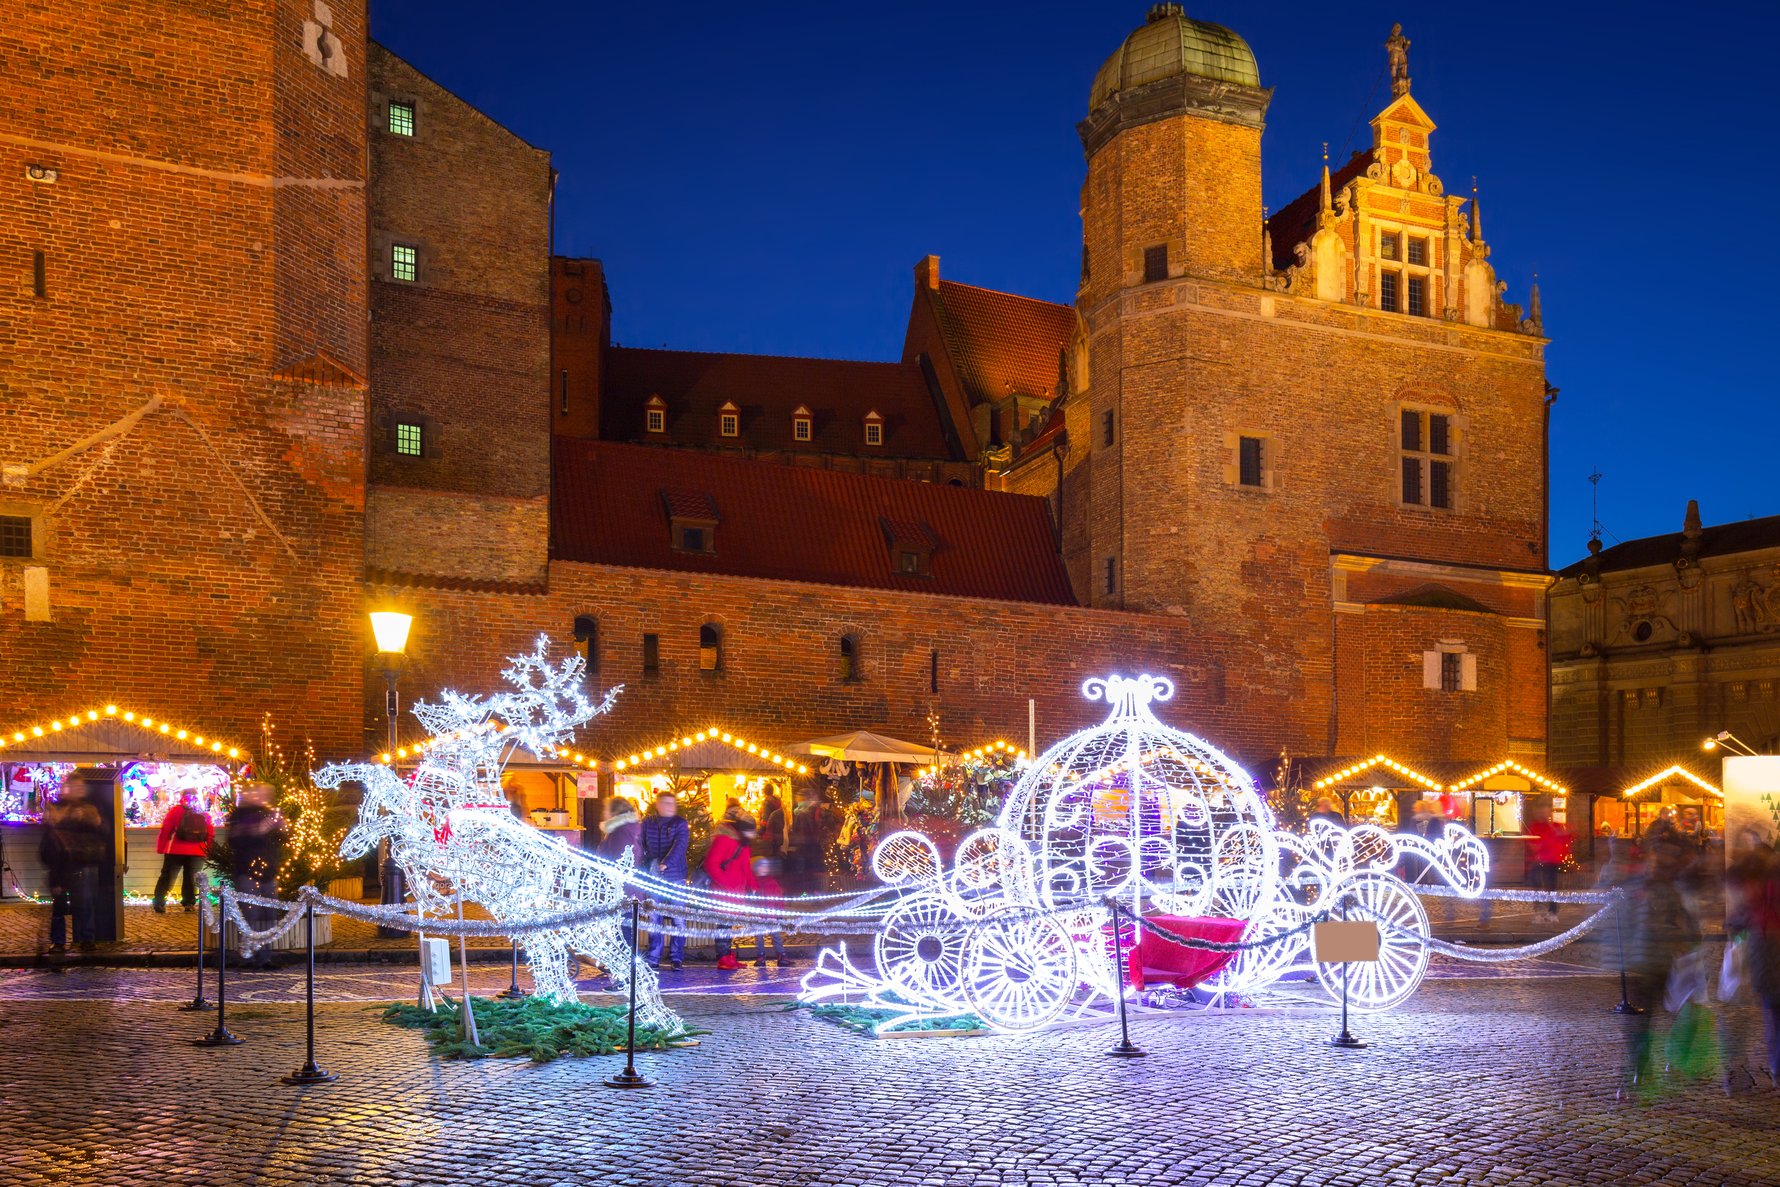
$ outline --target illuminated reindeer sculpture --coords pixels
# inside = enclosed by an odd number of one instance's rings
[[[554,915],[621,906],[632,868],[629,854],[616,864],[573,849],[513,817],[500,785],[501,771],[516,748],[543,756],[568,743],[577,727],[608,710],[620,689],[616,687],[596,705],[583,694],[583,660],[576,655],[552,665],[542,636],[531,654],[513,658],[502,674],[513,690],[481,698],[445,691],[436,703],[420,702],[412,709],[431,739],[413,773],[405,778],[384,764],[334,763],[316,774],[317,785],[333,788],[352,781],[364,786],[359,821],[342,842],[343,857],[360,858],[385,841],[423,915],[455,911],[458,901],[478,903],[496,922],[521,925]],[[538,994],[559,1003],[578,1000],[570,968],[574,954],[586,955],[624,985],[630,975],[629,948],[622,935],[620,913],[527,933],[522,940]],[[639,1013],[644,1024],[678,1030],[681,1021],[661,1001],[656,974],[645,966],[637,969]]]

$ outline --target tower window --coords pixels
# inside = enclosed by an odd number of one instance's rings
[[[415,245],[397,243],[391,246],[391,271],[392,279],[402,282],[416,282],[418,273],[418,249]]]
[[[1116,592],[1116,558],[1108,557],[1104,563],[1104,593],[1109,596]]]
[[[424,453],[424,430],[422,424],[411,422],[398,422],[395,427],[395,446],[397,454],[414,457],[421,457]]]
[[[655,633],[644,633],[643,638],[642,672],[645,677],[658,677],[660,673],[659,636]]]
[[[716,671],[721,669],[721,628],[714,624],[704,624],[699,631],[700,667],[701,671]]]
[[[45,298],[47,294],[46,273],[46,253],[41,250],[33,251],[32,294],[35,298]]]
[[[581,615],[574,619],[573,633],[575,640],[584,644],[585,672],[590,675],[597,673],[599,669],[598,626],[597,619],[589,615]]]
[[[1460,691],[1462,686],[1462,655],[1458,653],[1446,652],[1441,654],[1440,690],[1444,692],[1453,692]]]
[[[1427,316],[1427,306],[1426,295],[1427,281],[1425,277],[1412,276],[1407,278],[1407,299],[1405,312],[1412,316]]]
[[[1103,446],[1113,446],[1115,439],[1115,419],[1113,410],[1108,410],[1103,413]]]
[[[569,410],[569,372],[565,369],[560,372],[560,413],[566,415]]]
[[[856,682],[861,676],[859,664],[858,641],[854,636],[847,635],[840,638],[839,643],[840,665],[840,679],[845,682]]]
[[[1380,309],[1394,312],[1399,311],[1399,290],[1400,274],[1394,271],[1383,271],[1380,276]]]
[[[1452,454],[1451,418],[1448,414],[1404,408],[1400,414],[1401,503],[1449,510],[1453,505],[1453,483],[1455,463]]]
[[[415,133],[415,106],[411,101],[391,101],[388,106],[388,130],[391,134],[407,137],[413,137]]]
[[[1144,248],[1143,257],[1143,282],[1147,284],[1166,280],[1169,274],[1168,247],[1165,243]]]
[[[1423,672],[1423,689],[1448,693],[1477,691],[1477,657],[1469,652],[1462,641],[1442,640],[1435,649],[1422,652]]]
[[[33,556],[33,543],[32,518],[24,516],[0,516],[0,557],[27,558]]]
[[[930,693],[937,694],[939,690],[939,654],[938,650],[931,650],[930,655]]]
[[[1257,437],[1244,436],[1239,439],[1238,458],[1238,480],[1241,485],[1255,487],[1264,486],[1264,440]]]

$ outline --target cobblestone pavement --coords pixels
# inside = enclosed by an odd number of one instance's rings
[[[711,1033],[697,1049],[637,1058],[657,1087],[627,1094],[600,1085],[618,1060],[435,1062],[417,1034],[377,1023],[365,1004],[331,1003],[319,1008],[320,1060],[340,1082],[297,1090],[277,1081],[302,1061],[302,1012],[295,1005],[243,1004],[229,1020],[246,1045],[205,1051],[187,1043],[206,1021],[126,992],[150,973],[79,969],[62,979],[89,978],[87,1001],[28,1000],[16,989],[58,973],[18,973],[0,982],[0,1150],[9,1184],[354,1184],[431,1187],[461,1184],[870,1185],[1270,1185],[1679,1183],[1721,1185],[1780,1183],[1780,1091],[1725,1098],[1714,1085],[1671,1083],[1646,1104],[1616,1101],[1622,1046],[1611,981],[1580,975],[1431,980],[1403,1011],[1355,1020],[1370,1049],[1346,1053],[1325,1045],[1335,1020],[1327,1010],[1134,1018],[1133,1036],[1149,1057],[1125,1062],[1101,1055],[1114,1035],[1104,1024],[1011,1038],[865,1040],[758,994],[675,996],[676,1007]],[[499,985],[498,967],[475,970],[478,984]]]

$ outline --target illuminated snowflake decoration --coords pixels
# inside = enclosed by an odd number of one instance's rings
[[[1026,1031],[1064,1020],[1112,1013],[1123,987],[1113,961],[1111,902],[1140,928],[1145,915],[1212,916],[1243,921],[1245,941],[1278,939],[1236,954],[1207,985],[1220,996],[1253,992],[1290,973],[1314,969],[1306,922],[1337,906],[1346,919],[1378,921],[1384,947],[1378,964],[1352,966],[1348,981],[1352,1006],[1373,1011],[1395,1005],[1413,993],[1426,970],[1428,923],[1416,894],[1390,871],[1411,855],[1465,895],[1481,893],[1488,862],[1481,841],[1455,825],[1437,843],[1365,826],[1347,830],[1318,821],[1307,837],[1281,831],[1250,775],[1203,739],[1159,722],[1150,706],[1173,698],[1173,682],[1148,675],[1089,679],[1082,693],[1112,708],[1104,724],[1066,737],[1026,768],[995,825],[964,838],[948,870],[933,840],[914,830],[887,835],[873,852],[873,873],[902,893],[873,940],[873,969],[856,966],[843,947],[824,951],[802,986],[805,1001],[849,1000],[888,1011],[880,1030],[969,1012],[998,1030]],[[1339,993],[1339,978],[1324,976],[1320,983]]]
[[[386,840],[417,904],[429,915],[454,914],[458,901],[477,904],[496,922],[519,925],[623,903],[631,872],[629,856],[616,864],[576,850],[513,817],[500,785],[501,773],[515,749],[543,756],[568,743],[577,728],[609,708],[620,688],[595,704],[584,694],[583,661],[578,655],[553,664],[542,636],[531,654],[512,658],[503,676],[512,689],[482,698],[445,691],[436,703],[421,702],[412,709],[433,739],[410,776],[373,763],[332,764],[315,775],[317,784],[328,788],[356,782],[364,788],[358,821],[341,844],[345,858],[362,857]],[[555,1002],[575,1002],[574,956],[585,955],[623,985],[630,973],[629,951],[616,913],[586,922],[526,932],[522,941],[537,993]],[[639,1017],[646,1024],[678,1030],[681,1020],[662,1002],[654,970],[638,968]]]

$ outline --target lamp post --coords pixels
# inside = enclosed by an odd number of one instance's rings
[[[1734,754],[1753,757],[1758,755],[1754,749],[1733,734],[1728,729],[1704,740],[1703,749],[1710,751],[1722,745]]]
[[[413,620],[411,615],[398,611],[372,611],[369,615],[386,686],[387,760],[392,760],[398,744],[397,733],[399,704],[397,686],[399,672]],[[386,846],[378,872],[380,903],[399,905],[405,901],[405,890],[400,869],[393,860]],[[380,924],[377,934],[384,938],[400,938],[407,933],[400,929]]]
[[[386,686],[386,712],[388,727],[388,748],[392,753],[397,747],[398,698],[397,689],[398,674],[413,620],[411,615],[397,611],[374,611],[369,615]]]

